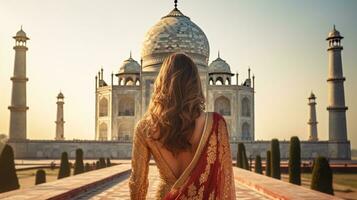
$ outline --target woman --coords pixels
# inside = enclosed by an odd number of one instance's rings
[[[232,162],[227,130],[224,118],[220,114],[204,112],[204,97],[197,67],[191,59],[184,54],[177,53],[170,56],[165,60],[155,81],[153,94],[147,112],[135,127],[132,157],[132,171],[129,183],[131,199],[136,200],[146,199],[148,184],[148,173],[150,156],[152,155],[157,165],[161,181],[157,194],[157,199],[171,200],[176,199],[235,199],[235,190],[233,177]]]

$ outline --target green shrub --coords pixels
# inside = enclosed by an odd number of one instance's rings
[[[42,169],[40,169],[36,171],[36,176],[35,185],[42,184],[42,183],[46,183],[46,172]]]
[[[289,162],[289,182],[297,185],[301,185],[301,156],[300,141],[298,137],[294,136],[295,137],[291,137],[290,141]]]
[[[74,166],[74,175],[80,174],[84,172],[83,156],[83,150],[81,149],[76,149],[76,160]]]
[[[106,167],[106,163],[104,158],[102,156],[99,160],[99,167],[101,168],[105,168]]]
[[[10,145],[6,144],[3,149],[0,155],[0,193],[9,191],[17,189],[20,187],[18,179],[16,172],[14,160],[14,155],[12,147]]]
[[[270,178],[271,174],[271,151],[269,150],[267,151],[266,164],[266,172],[265,170],[266,176],[269,176]]]
[[[280,164],[280,156],[279,141],[277,139],[273,139],[271,142],[271,177],[278,179],[282,178],[281,177]]]
[[[257,155],[255,159],[255,172],[261,174],[262,174],[262,166],[261,159],[260,155]]]
[[[246,155],[245,145],[243,144],[242,154],[243,160],[243,169],[250,170],[250,166],[248,162],[248,159]]]
[[[68,156],[67,152],[63,152],[61,156],[61,160],[60,167],[58,175],[58,179],[64,178],[70,176],[70,172],[72,171],[70,171],[71,167],[70,169],[70,164],[68,160]]]
[[[312,175],[311,185],[311,189],[319,191],[325,193],[333,195],[334,194],[333,187],[333,176],[332,171],[328,162],[326,158],[320,156],[315,159]]]
[[[91,171],[92,169],[90,164],[89,163],[85,163],[85,172]]]
[[[109,167],[111,166],[111,162],[109,156],[106,160],[106,164],[108,168]]]
[[[242,153],[244,146],[244,144],[242,143],[238,143],[237,159],[237,161],[236,166],[240,168],[243,168],[243,161],[244,163],[243,159],[243,155]]]
[[[95,165],[95,169],[100,169],[100,162],[99,161],[100,160],[96,161]]]

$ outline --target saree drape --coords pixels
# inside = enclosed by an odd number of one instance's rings
[[[200,144],[195,156],[188,168],[189,172],[185,174],[186,170],[183,174],[176,182],[169,193],[162,199],[166,200],[187,200],[185,199],[200,200],[202,199],[207,200],[231,200],[235,199],[235,190],[233,172],[231,154],[226,123],[223,117],[217,113],[213,113],[213,122],[211,131],[202,136]],[[200,147],[202,142],[204,145]]]
[[[160,173],[161,184],[158,189],[157,199],[172,200],[190,199],[205,200],[231,200],[235,199],[235,191],[231,153],[228,134],[225,120],[219,113],[207,113],[206,124],[199,144],[193,159],[180,177],[175,177],[165,160],[163,159],[154,142],[147,138],[143,131],[144,123],[139,123],[135,130],[132,158],[132,171],[129,183],[131,199],[136,200],[141,200],[146,198],[148,183],[148,170],[150,155],[153,155]]]

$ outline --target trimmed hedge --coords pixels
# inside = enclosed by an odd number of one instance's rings
[[[70,168],[70,164],[68,159],[68,155],[67,152],[63,152],[61,156],[61,160],[60,167],[58,175],[58,179],[65,178],[65,177],[69,177],[71,172]]]
[[[42,184],[42,183],[46,183],[46,172],[42,169],[40,169],[36,171],[36,176],[35,185]]]
[[[269,176],[270,178],[271,174],[271,151],[269,150],[267,151],[266,162],[266,172],[265,170],[266,176]]]
[[[80,174],[84,172],[83,154],[83,150],[81,149],[76,149],[76,160],[74,166],[74,175]]]
[[[255,159],[255,172],[261,174],[262,174],[262,166],[261,159],[260,155],[257,155]]]
[[[311,185],[311,189],[319,191],[325,193],[333,195],[334,194],[333,187],[333,176],[332,171],[328,162],[326,158],[321,156],[320,156],[315,159],[312,175]]]
[[[279,141],[277,139],[273,139],[271,142],[271,177],[278,179],[281,179],[280,162],[280,156]]]
[[[290,141],[289,162],[289,182],[297,185],[301,185],[301,156],[300,141],[298,137],[294,136],[295,137],[291,137]]]
[[[14,155],[12,147],[10,145],[6,144],[3,149],[0,155],[0,193],[18,189],[20,187],[18,179],[16,172],[14,160]]]

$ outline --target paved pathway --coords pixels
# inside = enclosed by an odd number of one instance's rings
[[[128,174],[127,176],[119,178],[97,188],[81,195],[76,197],[75,199],[85,200],[83,199],[102,200],[116,199],[125,200],[130,200],[128,182]],[[263,195],[241,184],[236,181],[236,191],[237,199],[248,200],[263,200],[270,199]],[[149,186],[147,198],[148,200],[155,199],[155,195],[159,182],[159,178],[158,171],[156,166],[150,166],[149,179]]]

